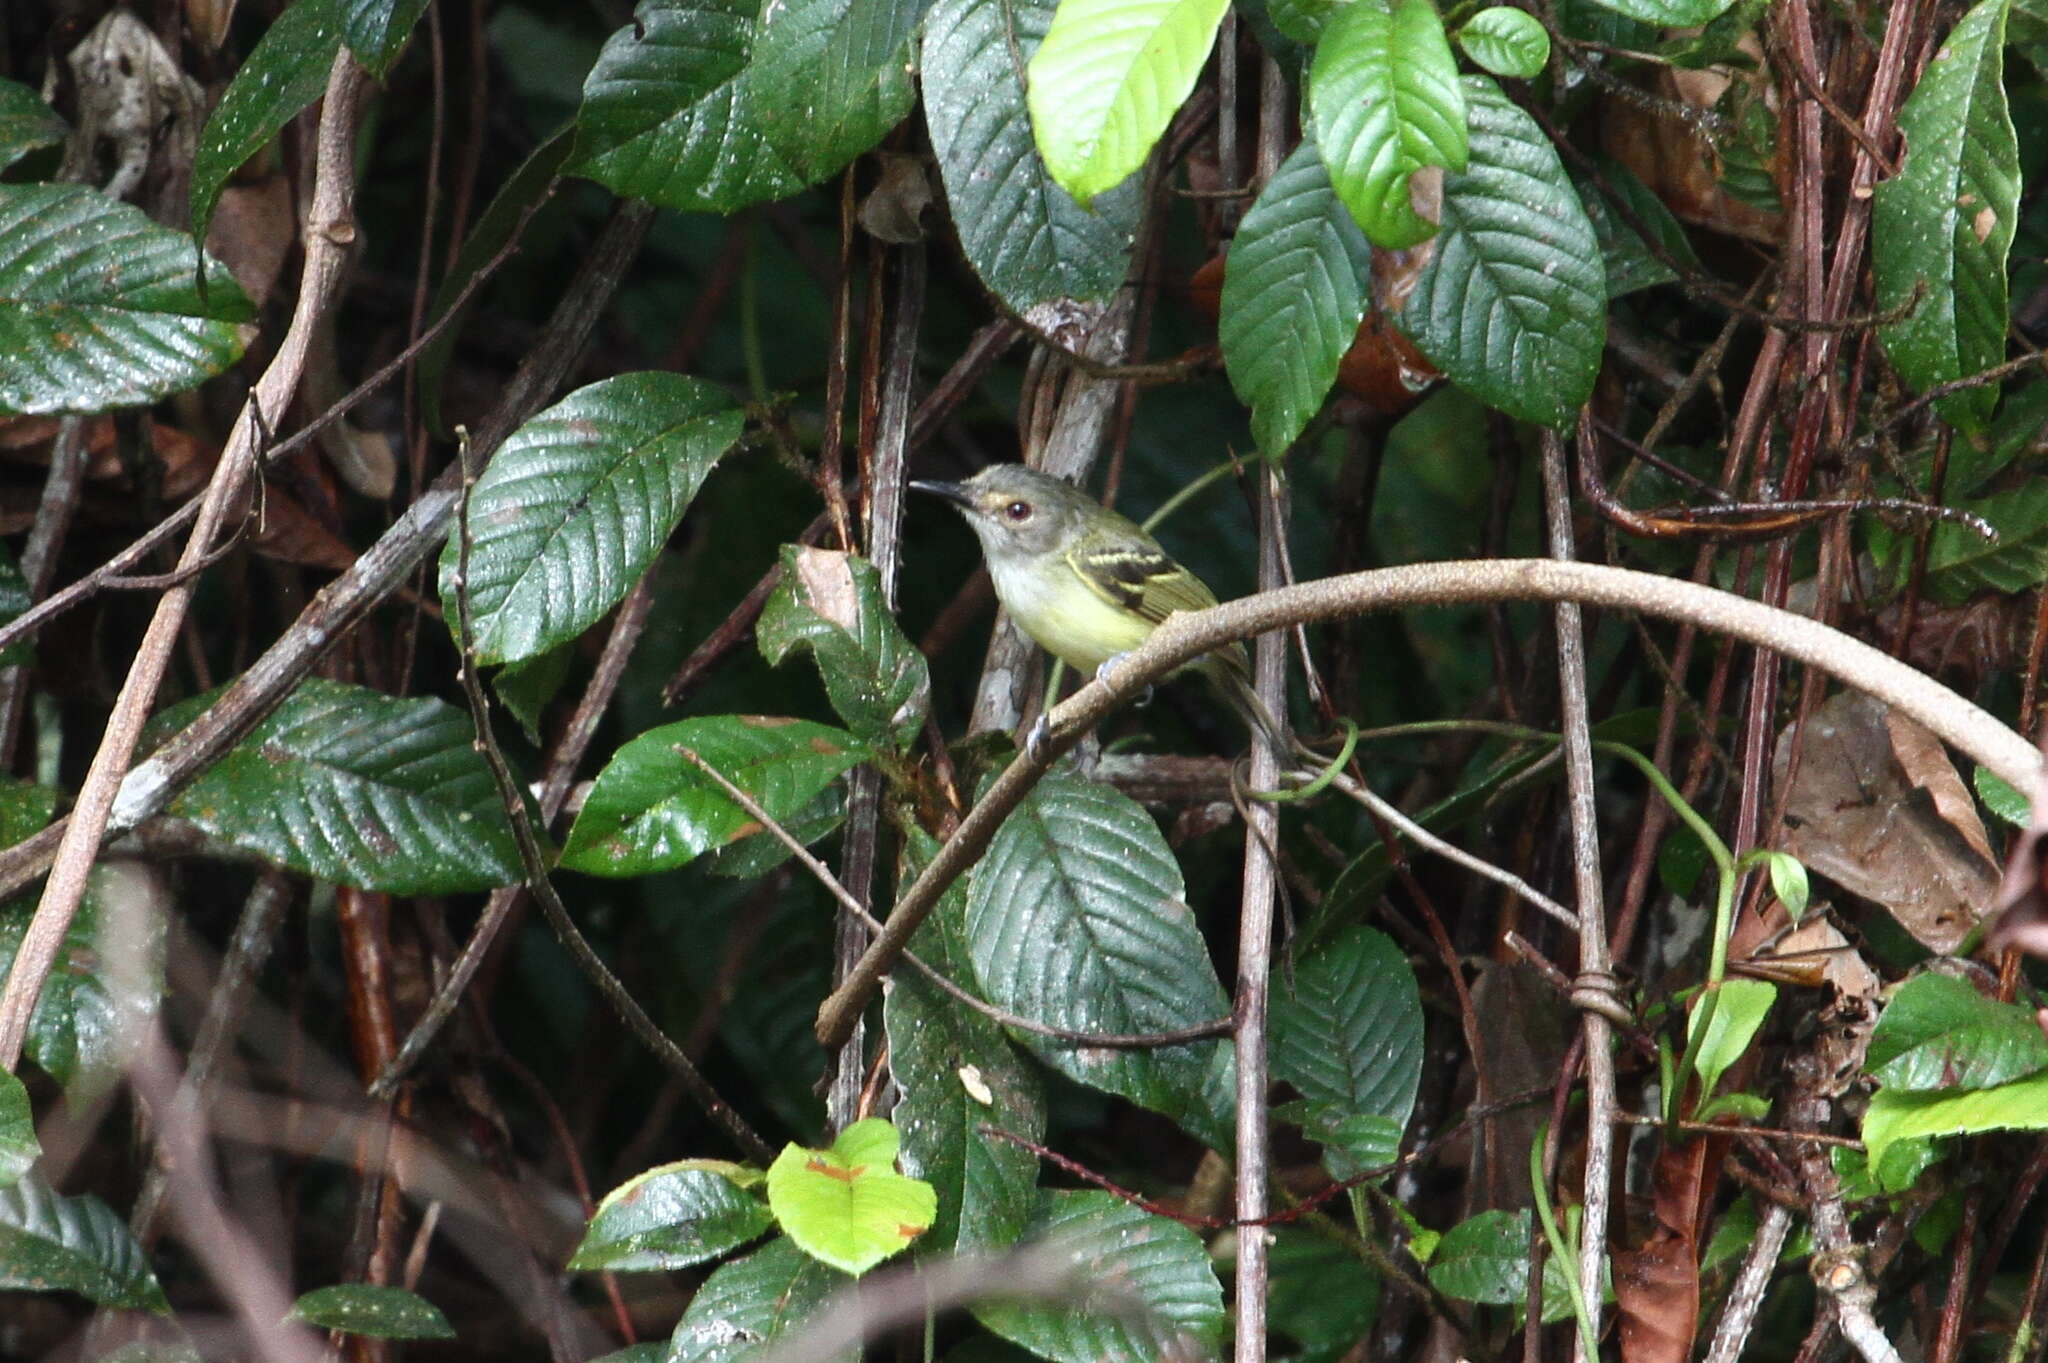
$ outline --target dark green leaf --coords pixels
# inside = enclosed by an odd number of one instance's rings
[[[1323,29],[1308,78],[1308,99],[1317,144],[1331,183],[1369,240],[1384,248],[1407,248],[1430,238],[1436,226],[1417,212],[1411,200],[1411,176],[1425,167],[1465,168],[1468,155],[1466,100],[1442,22],[1430,0],[1358,0],[1341,8]]]
[[[1214,1359],[1223,1340],[1224,1320],[1221,1288],[1200,1238],[1183,1225],[1145,1211],[1107,1193],[1091,1191],[1047,1191],[1028,1234],[1056,1246],[1073,1261],[1083,1299],[1070,1304],[985,1301],[973,1307],[976,1316],[986,1327],[1055,1363],[1098,1363],[1102,1360]],[[1135,1316],[1130,1311],[1133,1298],[1144,1310]]]
[[[601,618],[630,590],[658,554],[712,466],[739,438],[745,419],[721,389],[667,371],[623,374],[579,389],[522,425],[500,448],[473,489],[470,511],[469,602],[479,660],[487,664],[525,659],[568,641]],[[453,622],[460,544],[451,536],[441,557],[441,593],[446,617]]]
[[[1052,179],[1034,145],[1026,102],[1024,68],[1053,18],[1052,0],[939,0],[927,18],[922,49],[926,115],[946,194],[964,252],[979,276],[1007,307],[1042,330],[1053,331],[1072,304],[1107,302],[1128,272],[1139,207],[1138,186],[1133,183],[1098,196],[1086,210]]]
[[[147,403],[198,384],[238,359],[243,346],[236,326],[254,316],[247,299],[223,266],[206,258],[206,292],[202,298],[193,273],[199,255],[191,238],[153,223],[143,212],[81,185],[0,185],[0,352],[10,359],[0,370],[0,413],[92,412]]]
[[[943,1253],[955,1248],[1004,1249],[1017,1242],[1036,1207],[1037,1158],[1028,1150],[980,1131],[985,1124],[1033,1141],[1043,1137],[1046,1115],[1042,1081],[991,1020],[953,1000],[916,970],[898,969],[883,1003],[893,1073],[902,1095],[892,1115],[902,1137],[904,1171],[931,1182],[938,1191],[938,1216],[918,1247],[920,1254]],[[911,943],[919,958],[959,982],[973,978],[959,940],[965,917],[965,887],[955,883]],[[927,841],[917,848],[916,863],[927,862],[933,848]]]
[[[1872,1033],[1866,1064],[1871,1077],[1888,1088],[1915,1091],[1988,1088],[2048,1070],[2048,1045],[2030,1008],[1988,1000],[1965,980],[1929,971],[1906,981],[1891,998]]]
[[[1313,142],[1304,141],[1276,172],[1244,218],[1227,257],[1218,327],[1225,363],[1237,396],[1253,409],[1253,429],[1261,450],[1277,455],[1293,442],[1323,403],[1365,313],[1372,248],[1331,185]]]
[[[1893,312],[1920,295],[1909,317],[1879,329],[1887,352],[1907,383],[1921,389],[1986,369],[2004,359],[2008,316],[2006,262],[2017,220],[2020,185],[2017,141],[2002,82],[2002,55],[2009,0],[1981,0],[1950,33],[1897,117],[1907,152],[1901,172],[1877,187],[1871,221],[1873,274],[1879,310]],[[1944,417],[1970,431],[1983,428],[1998,401],[1996,387],[1982,386],[1950,395],[1935,404]]]
[[[752,817],[680,751],[691,749],[779,820],[795,813],[836,777],[867,758],[869,750],[848,732],[804,721],[750,716],[708,716],[651,729],[620,748],[596,780],[571,831],[560,861],[564,867],[598,875],[633,876],[671,869],[756,831]]]
[[[1347,1179],[1394,1165],[1399,1155],[1405,1123],[1378,1113],[1351,1111],[1340,1105],[1302,1100],[1274,1109],[1275,1117],[1300,1125],[1305,1135],[1324,1147],[1324,1165],[1334,1178]]]
[[[915,93],[908,73],[913,59],[910,42],[929,0],[778,0],[763,7],[745,84],[767,142],[806,185],[832,175],[870,148],[909,113]]]
[[[1556,427],[1566,425],[1590,395],[1605,341],[1605,285],[1596,237],[1575,192],[1542,129],[1483,76],[1463,80],[1471,115],[1471,155],[1465,171],[1445,174],[1441,223],[1433,254],[1399,319],[1404,330],[1435,365],[1475,397],[1517,418]]]
[[[273,22],[239,68],[203,127],[192,167],[191,209],[194,235],[203,241],[222,191],[235,172],[276,136],[290,120],[324,94],[333,61],[344,38],[343,0],[296,0]],[[189,247],[184,268],[192,268]],[[346,0],[360,6],[365,0]]]
[[[293,1305],[290,1317],[313,1327],[380,1339],[453,1339],[457,1334],[437,1307],[418,1295],[401,1287],[366,1284],[341,1284],[315,1289],[300,1296]]]
[[[25,1049],[27,1056],[81,1101],[104,1089],[119,1075],[136,1028],[148,1025],[163,993],[163,920],[151,910],[148,892],[136,884],[138,869],[112,862],[94,868],[85,898],[65,934],[64,945],[44,985],[31,1018]],[[11,966],[34,910],[33,900],[20,900],[0,909],[0,971]],[[51,794],[37,787],[14,787],[30,813]],[[115,976],[116,965],[129,962],[144,972],[142,978],[129,982]],[[123,906],[119,918],[108,918],[109,904]],[[124,935],[117,945],[106,938],[116,930]]]
[[[30,1291],[71,1291],[103,1306],[168,1313],[170,1307],[142,1249],[119,1216],[95,1196],[60,1197],[33,1174],[0,1191],[0,1287]]]
[[[67,136],[67,126],[31,87],[9,80],[0,80],[0,169],[6,168],[31,150],[60,142]]]
[[[1428,1265],[1428,1278],[1437,1289],[1453,1299],[1490,1304],[1519,1303],[1526,1299],[1532,1215],[1526,1208],[1518,1211],[1485,1210],[1445,1231]]]
[[[1392,1120],[1398,1133],[1410,1115],[1422,1068],[1423,1026],[1419,991],[1412,968],[1390,938],[1370,928],[1351,927],[1325,942],[1295,966],[1291,991],[1283,973],[1277,979],[1272,1006],[1272,1066],[1275,1077],[1293,1085],[1309,1102],[1327,1105],[1347,1115],[1369,1114]]]
[[[1274,1330],[1298,1343],[1300,1351],[1285,1355],[1295,1363],[1337,1363],[1361,1340],[1370,1336],[1378,1315],[1379,1276],[1351,1250],[1322,1234],[1294,1227],[1277,1228],[1270,1251],[1269,1321]]]
[[[1986,520],[1999,534],[1993,541],[1966,525],[1944,520],[1932,526],[1927,536],[1926,592],[1942,604],[1956,605],[1985,590],[2006,594],[2025,592],[2048,578],[2048,483],[2036,477],[2004,491],[1960,503],[1958,507]],[[1891,557],[1901,570],[1909,563],[1914,541],[1904,536],[1893,541]]]
[[[316,679],[307,681],[226,756],[175,797],[168,810],[224,842],[327,881],[397,894],[451,893],[510,884],[523,876],[509,826],[484,760],[473,748],[474,729],[470,716],[434,698],[399,699],[357,686]]]
[[[41,1149],[36,1134],[32,1108],[26,1089],[18,1077],[10,1073],[0,1073],[0,1188],[11,1186],[20,1180],[41,1156]]]
[[[834,1291],[853,1280],[806,1255],[786,1238],[778,1238],[747,1256],[719,1268],[699,1287],[671,1336],[667,1363],[734,1363],[800,1328],[815,1315]],[[833,1355],[833,1363],[851,1363],[860,1355],[857,1346]]]
[[[1603,156],[1595,161],[1608,193],[1603,194],[1590,177],[1572,177],[1598,239],[1610,298],[1673,280],[1678,277],[1666,259],[1696,268],[1697,260],[1683,228],[1668,209],[1631,170],[1619,162]],[[1624,208],[1649,230],[1661,255],[1653,254],[1641,233],[1620,211]],[[1607,194],[1618,202],[1610,205]]]
[[[1598,4],[1632,20],[1657,27],[1688,28],[1706,24],[1728,9],[1735,0],[1597,0]]]
[[[972,873],[968,895],[967,947],[986,998],[1015,1014],[1067,1030],[1097,1033],[1153,1033],[1189,1027],[1223,1017],[1229,1008],[1184,895],[1181,872],[1150,817],[1139,805],[1104,785],[1071,776],[1048,776],[1011,814]],[[1230,1139],[1230,1110],[1215,1107],[1213,1066],[1222,1043],[1211,1040],[1140,1050],[1081,1047],[1027,1032],[1017,1039],[1050,1066],[1085,1084],[1119,1095],[1173,1118],[1205,1142],[1227,1149]]]
[[[568,1266],[573,1271],[645,1271],[678,1269],[719,1257],[766,1232],[775,1223],[767,1205],[735,1180],[759,1181],[760,1173],[717,1161],[691,1160],[653,1168],[612,1190],[600,1204]]]
[[[930,683],[924,657],[905,635],[885,603],[879,573],[868,560],[837,551],[787,544],[781,551],[782,577],[755,626],[757,643],[769,663],[780,665],[798,648],[811,651],[835,711],[854,733],[877,747],[905,749],[917,740],[929,705]]]
[[[21,573],[11,552],[0,546],[0,624],[9,623],[27,611],[33,603],[30,586]],[[32,647],[24,640],[0,650],[0,666],[10,666],[27,663],[32,657]]]
[[[427,6],[428,0],[340,0],[344,40],[360,62],[376,77],[383,77],[401,52],[409,35]]]

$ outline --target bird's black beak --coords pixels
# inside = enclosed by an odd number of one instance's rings
[[[911,489],[941,497],[964,509],[974,509],[975,502],[963,484],[930,480],[914,480],[909,483]]]

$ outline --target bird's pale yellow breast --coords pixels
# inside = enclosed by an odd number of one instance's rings
[[[1000,555],[989,560],[996,591],[1017,624],[1045,649],[1081,672],[1085,681],[1108,658],[1140,646],[1154,629],[1153,623],[1104,599],[1063,562],[1030,568]]]

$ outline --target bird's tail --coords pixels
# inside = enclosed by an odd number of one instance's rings
[[[1294,749],[1287,727],[1264,702],[1254,687],[1247,656],[1241,646],[1212,655],[1200,664],[1200,669],[1219,693],[1240,716],[1255,735],[1264,737],[1283,761],[1289,758]]]

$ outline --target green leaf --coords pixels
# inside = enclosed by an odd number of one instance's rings
[[[1141,203],[1135,182],[1100,195],[1085,209],[1052,178],[1034,143],[1026,98],[1025,67],[1053,20],[1053,0],[939,0],[926,19],[922,50],[926,119],[961,247],[977,274],[1011,311],[1050,332],[1074,303],[1105,303],[1128,274]]]
[[[1332,1177],[1343,1180],[1392,1165],[1399,1156],[1405,1123],[1379,1113],[1350,1111],[1341,1105],[1304,1101],[1284,1104],[1273,1112],[1278,1119],[1296,1122],[1308,1137],[1324,1147],[1324,1165]]]
[[[45,982],[31,1018],[25,1049],[27,1056],[60,1083],[75,1100],[85,1101],[111,1085],[121,1072],[137,1029],[150,1024],[163,992],[164,930],[162,915],[149,909],[148,891],[134,883],[138,872],[113,862],[93,868],[85,898],[66,931],[63,948]],[[34,899],[22,899],[0,909],[0,972],[11,966],[35,909]],[[117,976],[114,965],[132,959],[144,976],[131,982]],[[18,787],[30,806],[49,796],[42,788]],[[128,938],[117,946],[105,939],[116,930]],[[109,918],[109,903],[124,906],[118,917]]]
[[[380,79],[386,75],[402,51],[409,35],[426,8],[428,0],[340,0],[344,40],[361,64]]]
[[[1292,1085],[1308,1102],[1327,1105],[1346,1115],[1373,1115],[1393,1122],[1396,1142],[1411,1113],[1423,1066],[1423,1021],[1419,990],[1412,968],[1390,938],[1372,929],[1353,925],[1323,943],[1294,967],[1291,991],[1281,974],[1271,1008],[1273,1076]]]
[[[835,711],[854,733],[875,746],[902,750],[916,742],[929,706],[930,686],[925,658],[903,632],[884,601],[879,571],[868,560],[843,552],[786,544],[781,551],[782,577],[755,626],[758,646],[769,663],[780,665],[798,648],[812,653]]]
[[[1028,100],[1037,146],[1052,176],[1083,205],[1122,182],[1140,167],[1201,74],[1228,0],[1061,0],[1051,25],[1028,67]]]
[[[1923,1091],[1990,1088],[2048,1070],[2048,1045],[2031,1009],[1982,997],[1968,981],[1929,971],[1909,979],[1895,992],[1873,1030],[1866,1059],[1867,1073],[1880,1084],[1896,1090]]]
[[[1905,381],[1919,390],[1986,369],[2004,359],[2008,312],[2006,262],[2016,226],[2020,185],[2017,139],[2002,82],[2002,53],[2009,0],[1981,0],[1949,34],[1897,116],[1907,151],[1901,172],[1877,187],[1871,217],[1873,273],[1878,309],[1887,313],[1903,307],[1925,288],[1910,316],[1879,328],[1886,350]],[[1935,405],[1943,417],[1967,430],[1983,429],[1998,400],[1995,386],[1983,386],[1949,395]]]
[[[1253,408],[1253,431],[1261,449],[1272,455],[1284,451],[1300,434],[1328,394],[1365,313],[1371,264],[1369,243],[1333,189],[1313,142],[1304,141],[1279,168],[1243,219],[1227,258],[1218,332],[1227,370],[1239,398]]]
[[[1480,1212],[1445,1231],[1426,1269],[1430,1281],[1441,1293],[1458,1300],[1499,1305],[1523,1302],[1526,1297],[1532,1214],[1525,1208],[1517,1211],[1491,1210]]]
[[[852,1280],[803,1253],[789,1238],[782,1237],[712,1273],[697,1290],[671,1337],[667,1363],[736,1363],[809,1324],[833,1292]],[[853,1363],[861,1354],[856,1344],[831,1356],[833,1363]]]
[[[980,1130],[989,1125],[1034,1142],[1044,1136],[1046,1101],[1039,1072],[1023,1059],[992,1020],[950,998],[917,970],[897,970],[882,1005],[892,1071],[902,1095],[892,1115],[903,1142],[903,1171],[933,1183],[938,1195],[937,1219],[918,1245],[920,1255],[941,1254],[957,1248],[1002,1249],[1016,1243],[1036,1209],[1038,1162],[1033,1152]],[[911,942],[919,958],[956,981],[972,978],[960,937],[966,914],[964,886],[956,882]],[[920,869],[937,845],[919,832],[908,857]]]
[[[1576,193],[1542,130],[1483,76],[1463,80],[1471,116],[1471,153],[1466,170],[1445,175],[1441,224],[1430,259],[1398,321],[1430,361],[1475,397],[1519,419],[1561,428],[1572,420],[1598,375],[1605,335],[1605,289],[1597,241]]]
[[[1887,1192],[1903,1189],[1886,1158],[1897,1145],[1920,1138],[1964,1134],[2003,1129],[2040,1130],[2048,1127],[2048,1070],[2019,1080],[1989,1088],[1962,1091],[1947,1089],[1917,1093],[1901,1088],[1881,1088],[1871,1099],[1864,1120],[1862,1136],[1870,1166],[1879,1171],[1880,1182]]]
[[[1776,851],[1764,850],[1759,854],[1767,868],[1774,894],[1795,921],[1803,917],[1810,901],[1810,882],[1805,866],[1791,855]]]
[[[10,80],[0,80],[0,169],[6,168],[31,150],[63,141],[68,134],[67,125],[42,99],[33,88]]]
[[[1686,28],[1704,25],[1730,8],[1735,0],[1593,0],[1599,5],[1631,20],[1658,27]]]
[[[679,750],[691,749],[779,820],[792,816],[837,777],[869,756],[867,747],[847,732],[801,720],[728,715],[693,718],[647,731],[621,747],[598,776],[572,828],[560,862],[566,868],[604,876],[636,876],[674,868],[756,831],[752,817]]]
[[[435,698],[398,699],[367,688],[314,678],[305,682],[228,754],[173,799],[168,812],[232,846],[330,882],[403,895],[453,893],[512,884],[523,875],[507,820],[485,761],[475,750],[471,716]],[[189,702],[155,721],[167,729],[197,708]]]
[[[874,143],[909,111],[908,45],[923,6],[918,0],[798,0],[761,6],[757,0],[641,0],[632,24],[612,35],[585,83],[574,169],[624,193],[682,210],[730,213],[757,202],[778,198],[834,173]]]
[[[759,127],[770,145],[806,185],[831,176],[874,145],[910,112],[915,96],[909,73],[913,58],[910,42],[929,0],[777,0],[763,6],[746,84]]]
[[[1317,145],[1335,190],[1372,243],[1388,249],[1417,245],[1434,234],[1437,225],[1417,212],[1411,198],[1411,176],[1425,167],[1465,168],[1469,154],[1466,103],[1442,22],[1430,0],[1358,0],[1341,8],[1323,29],[1308,77],[1308,100]]]
[[[60,1197],[38,1176],[30,1175],[0,1191],[0,1288],[34,1291],[71,1291],[104,1306],[169,1314],[169,1305],[141,1247],[124,1222],[96,1196]]]
[[[900,1141],[894,1125],[883,1118],[868,1118],[849,1125],[826,1151],[789,1144],[768,1170],[766,1182],[769,1204],[785,1232],[806,1254],[855,1277],[905,1249],[931,1226],[936,1214],[936,1194],[931,1184],[898,1173],[894,1167]]]
[[[1217,1358],[1225,1329],[1221,1288],[1200,1237],[1184,1226],[1131,1205],[1107,1193],[1092,1191],[1047,1191],[1029,1233],[1072,1259],[1083,1292],[1080,1301],[1062,1305],[984,1300],[972,1308],[977,1319],[994,1332],[1055,1363],[1098,1363],[1102,1360],[1201,1360]],[[1130,1312],[1131,1299],[1144,1308],[1140,1315]]]
[[[341,0],[296,0],[269,26],[235,74],[202,129],[192,168],[191,208],[194,237],[203,240],[223,190],[234,173],[277,135],[288,122],[324,94],[333,61],[342,43],[345,20]],[[189,272],[192,258],[188,249],[184,264]]]
[[[1609,298],[1618,298],[1628,293],[1677,279],[1675,271],[1649,249],[1639,232],[1598,189],[1591,177],[1574,176],[1573,181],[1599,242]],[[1595,162],[1609,193],[1651,232],[1664,257],[1695,267],[1699,264],[1683,227],[1660,199],[1626,166],[1612,158],[1598,157]]]
[[[1379,1275],[1344,1245],[1315,1232],[1296,1227],[1278,1227],[1270,1249],[1270,1284],[1268,1315],[1272,1328],[1299,1344],[1299,1351],[1287,1356],[1296,1363],[1338,1363],[1359,1340],[1369,1337],[1378,1318]]]
[[[1458,30],[1458,43],[1475,63],[1496,76],[1529,80],[1539,76],[1548,64],[1550,48],[1549,38],[1540,21],[1526,11],[1502,4],[1481,10]]]
[[[438,287],[426,319],[430,326],[453,308],[465,287],[504,247],[530,211],[553,194],[557,179],[575,148],[575,128],[573,124],[559,130],[535,148],[505,182],[467,235],[454,263]],[[460,318],[441,329],[421,351],[417,367],[422,414],[433,430],[445,437],[452,434],[442,411],[443,379],[464,331]],[[464,309],[475,306],[474,298]]]
[[[579,389],[519,427],[497,452],[474,488],[470,509],[470,603],[478,660],[487,664],[525,659],[572,639],[604,616],[633,587],[659,552],[713,465],[738,441],[745,419],[720,388],[667,371],[623,374]],[[446,617],[453,622],[460,546],[452,536],[442,554],[440,588]]]
[[[1987,520],[1999,533],[1992,541],[1967,526],[1944,520],[1932,527],[1927,538],[1926,593],[1942,604],[1958,605],[1979,592],[2022,593],[2048,579],[2048,482],[2036,477],[2009,489],[1953,505]],[[1895,560],[1903,567],[1913,544],[1909,538],[1897,538]]]
[[[206,289],[203,297],[193,277],[198,254],[192,238],[153,223],[142,211],[80,184],[0,185],[0,352],[10,359],[0,370],[0,413],[93,412],[148,403],[196,385],[234,362],[243,350],[236,325],[253,318],[253,308],[224,266],[205,257]]]
[[[10,623],[26,612],[34,604],[29,583],[22,574],[12,554],[0,545],[0,624]],[[0,650],[0,666],[10,666],[28,663],[33,657],[33,647],[25,640]]]
[[[1127,1034],[1172,1031],[1220,1019],[1229,1007],[1184,894],[1182,873],[1145,809],[1106,785],[1058,774],[1044,779],[1005,821],[969,880],[966,944],[985,997],[1008,1011],[1059,1028],[1082,1032]],[[1216,1148],[1229,1148],[1231,1115],[1212,1101],[1220,1041],[1210,1040],[1139,1050],[1080,1047],[1031,1032],[1016,1038],[1046,1063],[1071,1078],[1167,1115]]]
[[[455,1339],[456,1332],[439,1309],[419,1295],[401,1287],[358,1283],[333,1285],[309,1291],[295,1300],[289,1317],[316,1328],[381,1339]]]
[[[1979,798],[1996,817],[2018,828],[2028,828],[2032,822],[2030,798],[1986,767],[1977,766],[1972,773],[1973,784]]]
[[[1687,1037],[1689,1046],[1698,1033],[1708,998],[1715,998],[1713,1013],[1695,1057],[1695,1070],[1701,1079],[1701,1096],[1710,1098],[1723,1072],[1741,1058],[1765,1020],[1778,994],[1775,986],[1767,982],[1740,978],[1723,980],[1717,990],[1703,991],[1689,1012]]]
[[[615,1188],[602,1200],[568,1266],[573,1271],[649,1271],[678,1269],[719,1257],[768,1231],[775,1221],[766,1203],[742,1187],[744,1182],[758,1181],[760,1174],[722,1161],[688,1160],[655,1167]]]
[[[0,1073],[0,1188],[11,1187],[23,1177],[40,1157],[41,1149],[36,1134],[33,1113],[27,1091],[21,1080],[13,1073]]]

